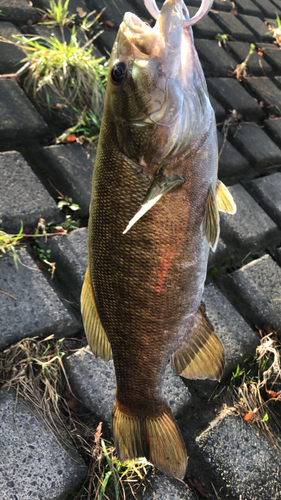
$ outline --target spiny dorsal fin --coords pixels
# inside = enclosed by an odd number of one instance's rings
[[[229,214],[235,214],[236,212],[236,205],[232,196],[230,192],[226,186],[220,181],[218,180],[216,187],[216,198],[217,206],[218,210]]]
[[[141,206],[139,210],[131,220],[122,234],[126,234],[133,225],[148,211],[159,201],[161,197],[175,187],[180,185],[184,183],[184,179],[180,176],[176,174],[171,176],[167,176],[163,170],[161,169],[154,178],[153,182],[147,192]]]
[[[215,197],[211,187],[208,192],[205,212],[202,224],[202,232],[214,252],[218,243],[219,235],[219,214],[217,205]]]
[[[112,355],[111,347],[105,332],[102,326],[96,307],[90,276],[89,267],[87,268],[81,294],[81,309],[84,327],[87,339],[92,351],[96,356],[108,361]]]
[[[172,356],[171,361],[171,368],[177,373],[186,378],[193,379],[203,379],[220,380],[224,366],[224,348],[221,342],[215,334],[212,326],[206,316],[203,306],[200,306],[192,333],[188,335],[182,347],[177,350]]]

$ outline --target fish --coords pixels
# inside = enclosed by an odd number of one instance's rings
[[[204,76],[194,45],[192,31],[188,23],[189,15],[183,0],[166,0],[153,28],[132,13],[126,12],[111,53],[103,115],[93,175],[88,234],[88,266],[81,294],[81,308],[84,326],[89,345],[95,355],[108,361],[113,355],[117,384],[116,396],[112,412],[112,422],[114,442],[121,462],[143,456],[161,471],[173,477],[184,478],[187,465],[187,453],[179,428],[162,393],[164,373],[169,361],[174,372],[189,379],[221,379],[224,363],[224,346],[217,337],[201,302],[207,268],[209,248],[215,250],[219,236],[219,211],[234,213],[236,208],[230,192],[217,178],[218,156],[215,116],[211,106]]]

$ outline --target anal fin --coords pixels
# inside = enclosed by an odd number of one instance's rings
[[[81,294],[81,309],[84,327],[89,346],[95,355],[105,360],[109,360],[112,356],[111,346],[101,323],[96,307],[94,295],[90,277],[89,267],[87,268]]]
[[[212,326],[207,318],[203,306],[200,306],[197,315],[195,324],[192,333],[187,338],[181,348],[177,349],[173,354],[171,360],[171,366],[174,371],[184,377],[190,379],[203,379],[220,380],[221,378],[224,366],[224,348],[221,342],[215,334]]]

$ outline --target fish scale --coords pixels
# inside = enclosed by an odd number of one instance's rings
[[[180,432],[162,395],[163,377],[169,358],[174,371],[188,378],[220,378],[224,364],[224,350],[200,304],[206,275],[209,247],[215,248],[219,234],[219,210],[235,212],[234,203],[227,189],[217,179],[217,146],[215,116],[209,101],[203,74],[194,46],[190,27],[184,28],[183,0],[167,0],[153,29],[131,14],[126,14],[118,33],[111,57],[103,117],[94,171],[89,223],[88,266],[81,298],[83,322],[90,346],[95,354],[106,359],[113,355],[117,384],[116,399],[113,408],[113,434],[120,461],[144,456],[164,472],[181,479],[184,475],[187,461],[185,448]],[[161,85],[166,95],[159,110],[153,99],[159,99],[157,78],[161,78]],[[174,109],[174,102],[182,103],[181,109]]]

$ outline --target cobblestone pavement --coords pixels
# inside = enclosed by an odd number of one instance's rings
[[[212,103],[217,117],[219,146],[224,146],[219,162],[219,178],[230,187],[238,208],[235,217],[224,215],[221,222],[221,236],[217,252],[210,255],[210,273],[204,295],[208,315],[225,346],[226,354],[225,378],[248,356],[254,353],[258,340],[252,329],[271,323],[281,336],[280,266],[281,260],[281,75],[281,51],[273,44],[264,20],[275,19],[277,11],[281,15],[281,0],[233,0],[215,0],[212,12],[194,27],[195,42],[206,76]],[[54,187],[80,205],[79,217],[87,219],[94,156],[78,145],[53,145],[54,120],[44,109],[36,107],[14,79],[0,79],[0,226],[7,232],[19,232],[22,220],[24,227],[36,227],[40,217],[47,221],[60,221],[62,216],[56,205],[57,194]],[[165,393],[182,430],[189,456],[189,470],[208,492],[207,498],[243,500],[281,500],[281,457],[259,430],[237,416],[226,412],[218,418],[208,411],[207,401],[215,386],[209,382],[188,383],[188,388],[168,369],[165,380]],[[19,250],[21,265],[16,269],[11,255],[0,258],[0,289],[16,298],[0,294],[0,346],[2,350],[24,337],[55,335],[59,337],[72,336],[82,332],[81,318],[77,307],[87,260],[87,228],[83,227],[63,236],[50,237],[45,247],[51,250],[51,260],[56,262],[55,280],[38,269],[30,245]],[[63,499],[83,482],[87,468],[75,450],[62,448],[13,392],[0,391],[0,500]],[[114,366],[95,358],[87,348],[65,358],[65,367],[75,393],[88,409],[110,427],[111,409],[115,388]],[[105,32],[96,40],[97,49],[104,55],[110,51],[125,10],[129,10],[149,20],[142,0],[70,0],[70,9],[81,7],[87,12],[104,9]],[[46,28],[36,24],[40,16],[35,8],[47,8],[49,0],[0,0],[0,36],[9,39],[19,33],[42,33]],[[159,474],[146,492],[145,499],[194,499],[202,497],[182,484]],[[18,47],[1,41],[0,52],[0,74],[11,73],[18,69],[25,53]],[[248,67],[250,76],[242,83],[230,75],[249,53],[250,43],[255,43],[258,48],[250,58]],[[222,127],[229,110],[239,115],[239,127],[231,126],[225,143]],[[218,33],[231,35],[221,47],[215,39]],[[192,16],[201,0],[187,0]],[[56,127],[62,131],[65,124],[56,120]]]

